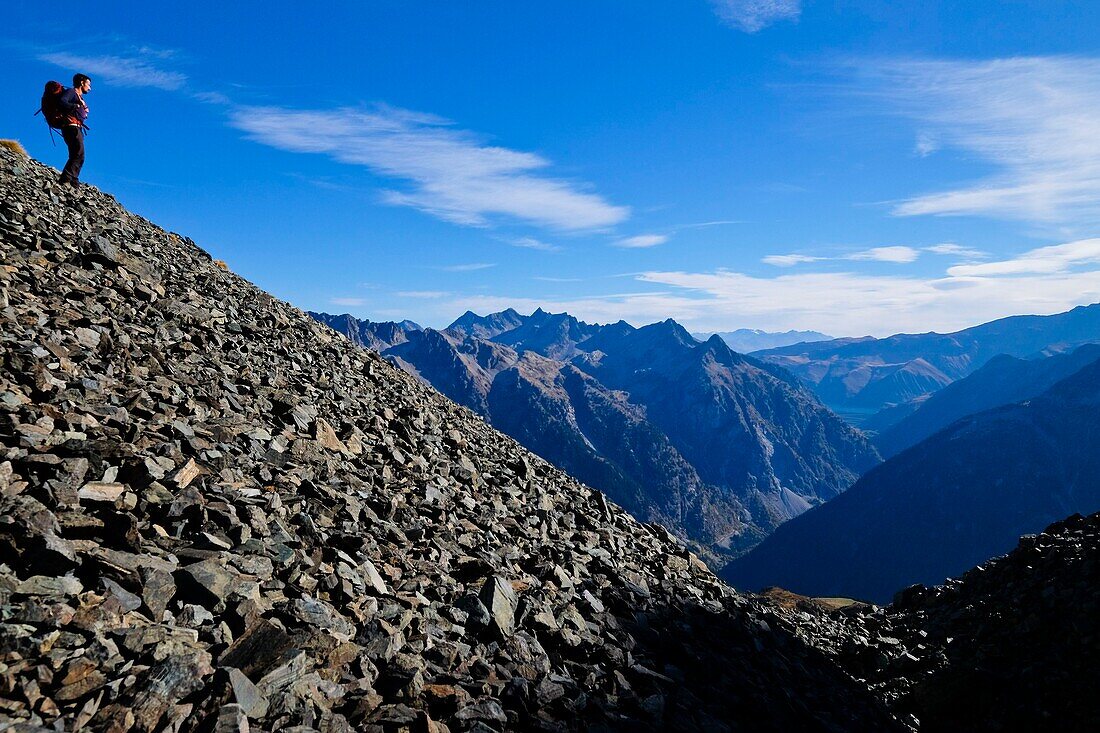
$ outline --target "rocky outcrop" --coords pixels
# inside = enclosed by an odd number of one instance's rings
[[[1096,731],[1100,725],[1100,699],[1094,694],[1100,672],[1100,513],[1085,517],[1077,515],[1051,525],[1039,534],[1022,537],[1015,549],[937,587],[914,586],[899,593],[891,606],[880,608],[857,604],[830,611],[829,604],[805,598],[790,602],[791,594],[777,594],[786,601],[776,606],[790,628],[816,647],[830,651],[854,676],[867,681],[901,718],[919,725],[920,731]]]
[[[161,230],[89,186],[76,191],[54,185],[56,171],[0,152],[0,725],[18,730],[215,731],[772,730],[892,730],[899,726],[861,686],[789,633],[771,627],[758,600],[731,592],[662,528],[644,524],[489,427],[478,417],[218,265],[189,239]]]

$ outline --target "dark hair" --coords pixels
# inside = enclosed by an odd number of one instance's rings
[[[73,76],[73,86],[80,86],[83,82],[92,80],[86,74],[78,73]]]

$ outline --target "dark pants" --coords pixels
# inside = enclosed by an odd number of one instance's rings
[[[69,156],[60,176],[60,183],[78,184],[81,170],[85,159],[84,132],[81,127],[71,125],[63,128],[62,135],[68,149]]]

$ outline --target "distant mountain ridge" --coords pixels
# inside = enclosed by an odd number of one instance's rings
[[[706,341],[712,336],[717,335],[735,351],[741,353],[748,353],[800,343],[828,341],[836,338],[816,331],[805,331],[791,330],[784,332],[769,332],[757,329],[738,329],[733,331],[723,332],[693,333],[694,337],[701,341]]]
[[[911,414],[874,436],[872,440],[885,458],[891,457],[966,416],[1005,405],[1021,402],[1041,394],[1058,382],[1100,358],[1100,344],[1086,344],[1070,352],[1034,359],[1021,359],[1005,354],[993,358],[977,371],[929,396]]]
[[[788,369],[798,376],[826,405],[857,423],[874,413],[924,397],[977,370],[995,356],[1003,354],[1023,358],[1068,351],[1083,344],[1100,342],[1100,304],[1077,307],[1067,312],[1048,316],[1012,316],[951,333],[899,334],[885,338],[847,338],[826,342],[786,346],[754,353],[755,357]],[[876,417],[876,427],[882,429],[903,418],[912,409],[898,409]]]
[[[1100,511],[1100,359],[1096,359],[1028,400],[967,416],[871,470],[847,491],[835,499],[788,522],[748,554],[733,561],[722,573],[728,581],[747,590],[773,584],[807,595],[842,596],[886,602],[898,588],[914,583],[935,584],[989,557],[1008,551],[1018,536],[1037,531],[1064,515]]]
[[[414,322],[407,320],[396,322],[372,322],[359,320],[348,314],[336,316],[323,313],[307,312],[310,316],[347,336],[354,344],[376,351],[407,341],[405,334],[411,331],[419,331],[423,328]]]
[[[691,542],[711,562],[743,552],[788,519],[838,494],[879,459],[868,440],[827,410],[787,372],[735,352],[717,335],[702,344],[672,319],[638,329],[623,321],[606,325],[587,324],[566,313],[552,314],[539,309],[525,317],[512,309],[483,316],[468,312],[442,331],[360,321],[349,316],[313,315],[483,416],[494,425],[647,521],[657,521]]]

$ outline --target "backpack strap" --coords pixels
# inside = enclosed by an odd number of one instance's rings
[[[33,117],[42,114],[50,134],[52,146],[56,147],[56,142],[55,138],[53,134],[53,128],[50,124],[46,116],[41,107],[34,113]]]

